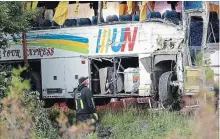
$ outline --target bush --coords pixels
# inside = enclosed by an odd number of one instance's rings
[[[42,108],[43,102],[39,98],[39,92],[30,92],[30,84],[28,80],[24,80],[20,77],[20,73],[26,69],[19,67],[19,69],[12,69],[12,75],[9,82],[2,82],[2,84],[6,89],[3,90],[1,102],[2,104],[2,110],[0,113],[0,138],[41,138],[45,139],[74,138],[81,138],[90,132],[94,128],[89,126],[91,121],[88,121],[88,123],[82,124],[76,126],[71,124],[74,124],[75,111],[71,110],[65,110],[56,106],[48,109]],[[6,75],[3,71],[0,78],[5,79]]]
[[[10,65],[8,67],[7,65],[5,66],[0,65],[0,100],[7,96],[7,92],[9,91],[7,87],[8,86],[9,86],[11,82],[11,78],[10,73],[11,75],[11,69],[12,69]]]
[[[0,114],[0,128],[0,138],[45,138],[52,139],[57,138],[59,137],[58,133],[58,129],[54,128],[52,125],[51,121],[49,120],[48,109],[44,109],[41,107],[42,103],[39,99],[39,93],[37,92],[29,92],[30,86],[29,81],[25,80],[22,80],[19,75],[24,70],[26,70],[24,68],[21,68],[17,69],[13,69],[12,74],[11,82],[8,87],[7,95],[1,100],[2,104],[2,111]]]

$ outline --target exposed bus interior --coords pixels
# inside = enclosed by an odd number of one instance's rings
[[[126,89],[124,87],[128,85],[126,84],[130,82],[125,80],[134,80],[132,79],[125,77],[130,75],[128,74],[132,74],[131,77],[133,74],[133,77],[137,76],[137,81],[139,77],[139,70],[138,72],[139,62],[138,57],[115,57],[113,58],[97,58],[91,59],[91,91],[92,89],[94,95],[105,96],[111,96],[120,94],[124,95],[128,94],[137,93],[137,91],[133,92],[125,92]],[[137,75],[134,74],[135,72]],[[134,72],[131,71],[134,70]],[[130,73],[129,71],[130,68]]]
[[[129,23],[136,22],[140,21],[140,17],[144,17],[144,20],[158,19],[161,21],[169,21],[175,24],[180,24],[182,19],[182,2],[180,1],[170,2],[172,1],[151,1],[147,3],[146,9],[146,13],[141,14],[141,9],[145,3],[140,1],[132,1],[128,2],[124,1],[119,2],[115,1],[107,1],[105,2],[101,2],[100,19],[100,24],[104,25],[105,24],[114,24]],[[75,27],[86,26],[94,26],[98,24],[98,11],[99,5],[98,1],[81,1],[77,4],[76,1],[70,1],[68,7],[68,11],[67,9],[68,14],[67,18],[63,25],[59,25],[55,22],[53,18],[55,14],[55,8],[59,5],[59,1],[49,4],[41,0],[38,4],[38,8],[39,14],[38,18],[33,21],[33,27],[32,29],[36,30],[40,29],[59,28]],[[67,10],[64,7],[63,10]]]
[[[193,16],[191,19],[189,37],[189,45],[191,50],[191,54],[192,64],[195,65],[196,57],[199,53],[201,49],[202,45],[203,27],[203,20],[201,17]],[[207,35],[207,43],[219,43],[219,21],[218,14],[215,12],[211,11],[209,17],[209,23]]]

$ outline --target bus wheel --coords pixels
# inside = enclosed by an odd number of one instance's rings
[[[165,109],[171,110],[175,107],[176,109],[176,106],[174,106],[179,102],[175,102],[177,101],[177,93],[178,87],[173,86],[169,83],[172,81],[178,80],[177,79],[176,75],[172,71],[168,71],[168,72],[163,73],[160,78],[159,81],[159,100],[162,104]]]

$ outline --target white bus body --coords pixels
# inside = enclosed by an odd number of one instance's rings
[[[88,57],[117,57],[123,55],[129,57],[130,55],[134,55],[139,58],[147,57],[162,46],[158,44],[161,39],[171,38],[174,39],[184,39],[184,34],[181,26],[160,22],[152,21],[141,23],[140,22],[134,23],[121,24],[98,26],[81,27],[43,30],[31,31],[27,33],[28,60],[40,59],[41,63],[42,94],[42,98],[71,98],[70,92],[78,85],[78,78],[82,76],[89,76],[90,73]],[[1,61],[16,60],[23,60],[23,52],[21,38],[17,37],[18,42],[11,41],[11,47],[5,50],[1,50]],[[150,77],[150,73],[145,70],[143,64],[139,61],[140,78],[139,95],[142,96],[150,96],[150,86],[151,82]],[[55,93],[53,89],[60,89],[62,92]],[[166,51],[170,51],[168,47]]]

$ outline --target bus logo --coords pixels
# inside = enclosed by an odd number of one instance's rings
[[[115,28],[111,29],[99,29],[98,34],[98,36],[96,48],[96,53],[108,53],[109,49],[109,47],[111,47],[110,49],[114,52],[125,52],[126,46],[128,47],[128,51],[133,51],[136,39],[138,28],[139,27],[135,27],[131,29],[130,27],[126,27],[128,28],[123,28],[119,29]]]

